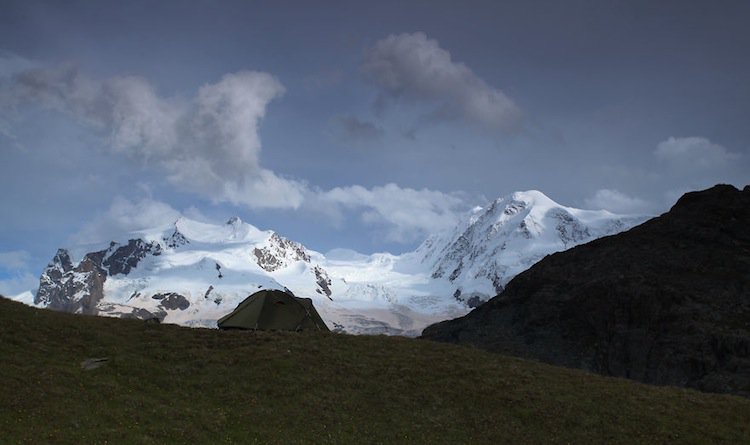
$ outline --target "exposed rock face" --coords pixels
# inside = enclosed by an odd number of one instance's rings
[[[103,286],[108,276],[120,274],[127,274],[144,258],[148,255],[159,255],[161,251],[160,246],[155,243],[146,243],[140,240],[129,240],[127,245],[121,246],[115,242],[111,243],[108,249],[87,253],[75,267],[66,249],[60,249],[44,271],[40,279],[40,286],[33,303],[43,305],[51,309],[74,313],[97,314],[97,305],[104,297]]]
[[[104,253],[98,252],[87,254],[75,268],[66,249],[59,249],[52,261],[47,267],[40,278],[40,286],[34,300],[34,304],[42,304],[51,309],[75,313],[96,314],[96,305],[103,297],[103,284],[106,278],[106,272],[102,267],[101,263]]]
[[[750,186],[741,191],[729,186],[724,185],[684,195],[669,212],[621,234],[604,238],[547,257],[512,280],[500,294],[464,317],[432,325],[422,332],[425,339],[472,344],[488,350],[534,358],[554,364],[580,368],[604,374],[625,377],[649,383],[686,386],[708,391],[734,393],[750,397]]]
[[[62,278],[74,268],[68,252],[64,249],[58,249],[56,254],[43,272],[40,278],[40,286],[34,301],[35,304],[43,304],[52,308],[61,308],[68,297],[62,298],[62,288],[66,280]]]
[[[330,278],[325,270],[319,266],[315,266],[313,270],[316,278],[316,282],[319,288],[317,291],[319,293],[325,294],[330,300],[332,292],[330,288],[332,282]]]
[[[141,260],[150,254],[157,257],[161,252],[161,248],[158,243],[147,243],[139,239],[130,239],[128,244],[117,248],[105,259],[102,264],[108,270],[109,275],[128,274],[132,268],[135,268]],[[119,244],[113,242],[110,246],[110,251]]]
[[[255,248],[253,252],[256,258],[257,264],[266,271],[272,272],[285,266],[289,263],[295,261],[301,261],[310,262],[310,257],[302,245],[282,237],[275,233],[271,233],[268,245],[261,248]]]
[[[166,247],[173,249],[184,245],[189,244],[189,240],[176,228],[175,228],[174,232],[169,236],[163,239],[165,243]]]
[[[183,296],[173,292],[168,293],[161,293],[153,295],[152,299],[160,300],[159,308],[170,310],[185,310],[190,306],[190,302]]]
[[[100,312],[105,313],[111,316],[115,316],[120,318],[135,319],[160,322],[167,316],[167,312],[160,308],[154,312],[141,308],[127,306],[108,303],[106,301],[98,303],[97,307]]]

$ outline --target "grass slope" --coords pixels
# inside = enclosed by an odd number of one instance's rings
[[[660,388],[502,356],[460,346],[402,338],[353,336],[327,333],[233,332],[148,324],[138,321],[81,316],[38,310],[0,298],[0,443],[96,444],[235,443],[245,444],[366,443],[750,443],[750,399],[671,388]],[[100,369],[82,370],[81,361],[94,357],[110,358]]]

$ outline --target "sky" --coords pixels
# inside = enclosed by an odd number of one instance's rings
[[[59,247],[127,239],[127,232],[172,222],[180,216],[219,223],[235,215],[262,229],[271,229],[322,253],[334,248],[399,253],[413,249],[429,234],[452,227],[467,210],[514,191],[538,189],[563,205],[622,213],[655,215],[665,211],[685,192],[725,182],[740,187],[750,182],[750,27],[750,3],[742,1],[347,1],[128,1],[0,1],[0,294],[11,295],[38,286],[38,276]]]

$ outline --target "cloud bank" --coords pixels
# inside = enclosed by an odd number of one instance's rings
[[[453,61],[450,53],[440,47],[437,41],[429,38],[423,33],[391,35],[377,42],[366,54],[363,71],[380,89],[381,98],[402,99],[424,103],[434,108],[431,117],[441,119],[462,119],[488,127],[508,130],[516,126],[521,118],[521,111],[505,93],[489,85],[464,64]]]

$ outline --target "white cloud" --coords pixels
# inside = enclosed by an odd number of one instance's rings
[[[196,193],[217,202],[229,202],[255,208],[298,208],[303,198],[304,185],[296,181],[280,177],[260,165],[261,142],[257,130],[271,100],[284,94],[284,88],[276,78],[267,73],[247,71],[228,74],[216,83],[204,85],[191,101],[160,97],[147,81],[138,77],[118,77],[102,80],[91,79],[80,74],[75,68],[67,66],[55,69],[35,69],[16,74],[10,89],[12,95],[5,94],[4,101],[8,106],[17,106],[31,102],[66,113],[105,133],[111,150],[120,153],[125,153],[145,163],[155,164],[165,171],[169,180],[180,189]]]
[[[322,203],[327,211],[339,212],[343,209],[358,212],[363,222],[385,228],[386,236],[390,241],[403,242],[412,241],[428,234],[449,228],[456,224],[461,213],[468,209],[465,200],[455,194],[447,194],[436,190],[403,188],[391,183],[384,186],[380,186],[369,189],[359,186],[338,187],[328,191],[319,193],[317,200]]]
[[[440,47],[436,40],[430,39],[422,32],[410,34],[391,35],[379,41],[367,52],[363,70],[380,88],[384,97],[403,98],[424,102],[436,107],[432,116],[443,118],[461,118],[493,128],[511,129],[520,121],[521,111],[510,98],[501,91],[489,85],[464,64],[453,61],[450,53]]]
[[[619,191],[610,189],[599,189],[592,197],[585,199],[584,203],[586,207],[594,209],[603,209],[608,210],[614,213],[627,214],[647,214],[653,210],[653,206],[648,202],[642,199],[635,197],[631,197]]]
[[[135,202],[119,196],[114,199],[107,211],[99,215],[89,222],[77,233],[72,236],[70,240],[72,244],[88,244],[104,242],[120,239],[122,235],[135,231],[167,225],[173,223],[180,217],[181,213],[165,203],[146,197]]]
[[[737,153],[731,152],[722,146],[702,137],[684,137],[680,138],[670,137],[670,138],[658,144],[653,154],[659,159],[678,169],[686,169],[691,170],[712,168],[725,166],[734,160],[738,159],[741,155]]]

